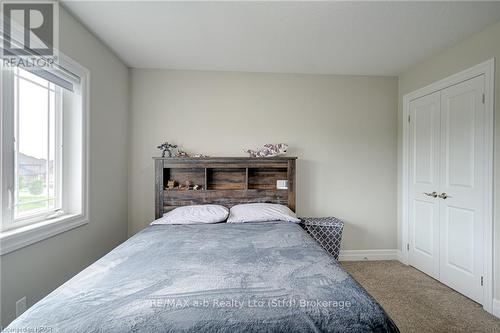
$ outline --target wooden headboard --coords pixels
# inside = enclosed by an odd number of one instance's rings
[[[155,166],[155,218],[161,218],[165,212],[180,206],[203,204],[219,204],[229,208],[236,204],[261,202],[270,203],[277,203],[286,205],[295,212],[295,167],[296,157],[253,158],[239,157],[213,157],[211,158],[154,158]],[[277,189],[277,180],[284,180],[288,182],[287,189]],[[194,190],[196,184],[198,189]]]

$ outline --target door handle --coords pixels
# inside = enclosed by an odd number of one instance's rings
[[[452,196],[448,196],[447,193],[444,192],[440,194],[439,197],[439,198],[444,199],[450,198]]]
[[[439,196],[438,195],[436,191],[435,191],[431,193],[426,192],[422,193],[425,194],[427,196],[435,198]]]

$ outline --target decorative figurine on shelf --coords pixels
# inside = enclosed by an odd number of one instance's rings
[[[283,143],[278,143],[280,144],[265,144],[264,147],[258,150],[246,150],[245,152],[250,154],[250,157],[273,157],[281,155],[286,154],[288,147],[288,145]]]
[[[175,180],[168,180],[167,184],[167,188],[170,190],[174,189],[176,184]]]
[[[195,154],[190,157],[195,158],[206,158],[210,157],[208,155],[200,154]]]
[[[157,147],[158,149],[162,150],[162,156],[163,158],[167,157],[166,154],[168,151],[168,157],[172,157],[172,153],[171,149],[175,149],[179,146],[172,144],[169,143],[169,142],[165,142],[163,143]]]
[[[179,188],[181,190],[189,190],[191,186],[191,185],[190,181],[185,181],[184,185],[180,185]]]
[[[177,158],[188,158],[191,156],[186,152],[185,152],[180,148],[179,147],[175,156]]]
[[[202,188],[202,186],[200,185],[194,185],[193,190],[201,190]]]

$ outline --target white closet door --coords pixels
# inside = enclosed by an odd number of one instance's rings
[[[439,188],[440,128],[440,92],[419,98],[410,103],[410,152],[409,217],[410,221],[409,259],[410,265],[437,279],[439,278],[439,200],[437,196]]]
[[[484,76],[479,76],[441,91],[441,122],[440,203],[440,218],[440,281],[453,288],[479,303],[483,303],[483,293],[481,283],[481,277],[483,270],[483,254],[484,188],[485,160],[484,151],[485,105],[483,104]]]

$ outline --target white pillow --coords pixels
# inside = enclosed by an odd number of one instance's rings
[[[230,211],[225,207],[218,205],[193,205],[191,206],[187,206],[179,207],[165,214],[160,218],[152,222],[151,225],[168,224],[187,224],[210,223],[216,223],[225,221]]]
[[[241,204],[233,206],[230,210],[230,214],[227,223],[234,223],[257,222],[274,221],[281,221],[298,223],[300,222],[295,213],[286,206],[278,204],[258,203],[254,203],[250,204]]]

